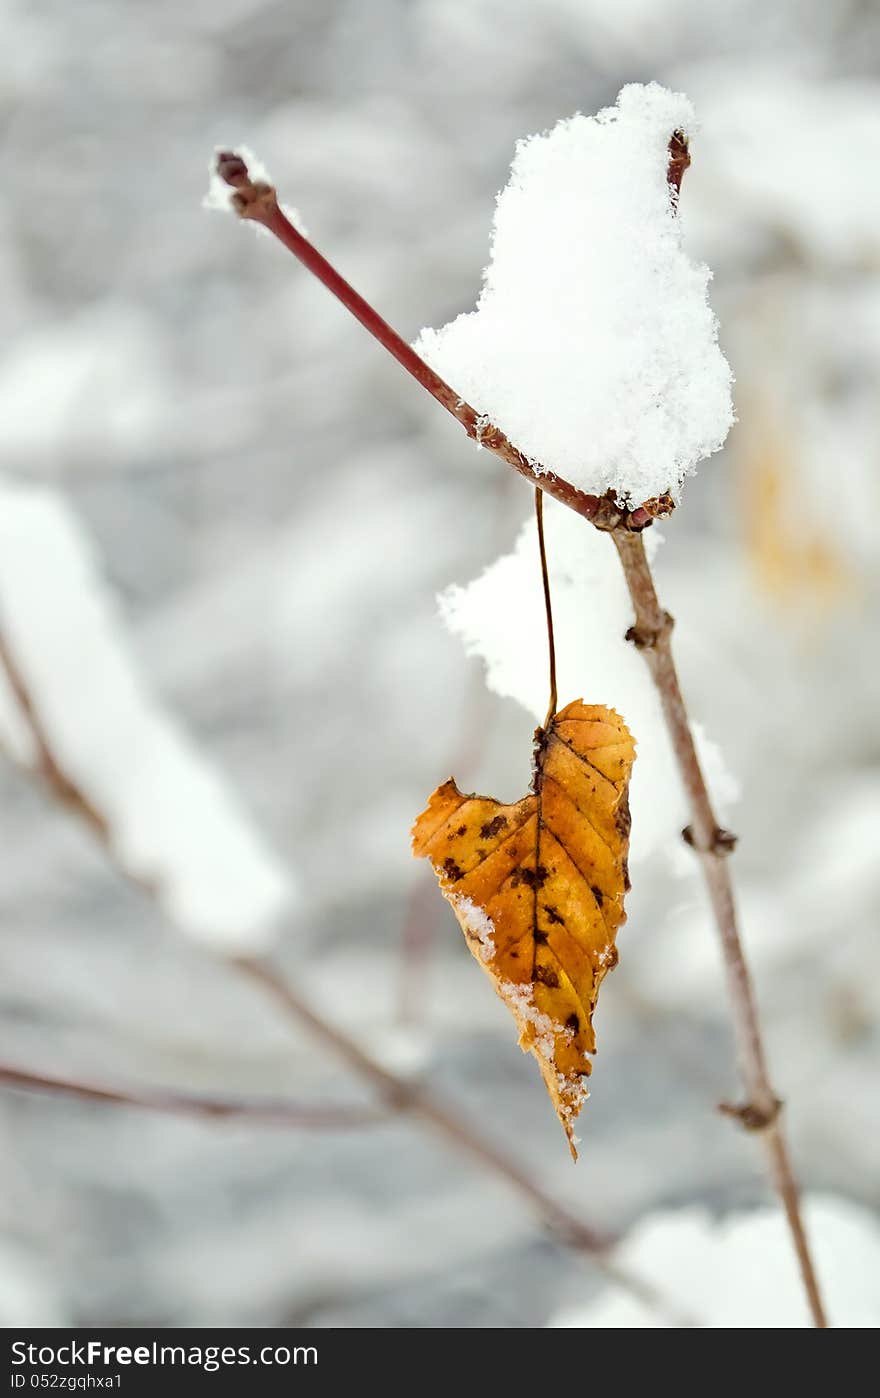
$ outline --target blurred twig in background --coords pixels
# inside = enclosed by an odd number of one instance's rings
[[[694,1322],[654,1287],[615,1262],[607,1255],[615,1239],[601,1234],[556,1201],[532,1176],[502,1149],[480,1135],[465,1119],[413,1082],[385,1067],[301,996],[269,958],[224,958],[224,962],[269,996],[286,1016],[305,1028],[380,1093],[384,1109],[349,1107],[312,1107],[306,1104],[217,1098],[120,1086],[101,1086],[0,1064],[0,1085],[29,1092],[52,1093],[113,1105],[204,1117],[238,1117],[269,1124],[326,1129],[372,1125],[387,1119],[388,1112],[403,1113],[428,1127],[506,1182],[533,1210],[559,1242],[585,1255],[607,1278],[676,1325],[690,1325]],[[105,848],[119,873],[151,897],[156,892],[126,865],[115,846],[109,822],[68,775],[53,752],[34,699],[5,638],[0,635],[0,664],[31,734],[38,758],[33,768],[50,795],[86,823]]]
[[[77,1098],[82,1100],[171,1114],[218,1119],[234,1118],[282,1126],[335,1130],[374,1124],[387,1119],[388,1113],[375,1108],[355,1106],[324,1107],[314,1104],[257,1098],[245,1099],[186,1094],[151,1088],[99,1086],[70,1078],[36,1073],[0,1064],[0,1085],[9,1088]]]

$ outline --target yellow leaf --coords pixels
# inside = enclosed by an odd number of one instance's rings
[[[618,959],[614,936],[625,919],[623,900],[628,887],[627,862],[629,828],[628,785],[636,747],[625,725],[614,711],[574,701],[554,716],[547,728],[536,730],[533,793],[509,806],[489,798],[462,794],[452,778],[437,789],[413,827],[413,854],[430,858],[442,891],[453,908],[473,954],[515,1016],[523,1050],[533,1052],[576,1160],[573,1124],[587,1095],[584,1080],[591,1072],[590,1056],[596,1049],[592,1018],[600,983]]]

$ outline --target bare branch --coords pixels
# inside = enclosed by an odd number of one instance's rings
[[[314,1011],[270,960],[243,958],[235,964],[273,997],[282,1012],[304,1026],[360,1075],[371,1081],[389,1107],[409,1113],[512,1186],[531,1206],[560,1243],[587,1255],[596,1267],[612,1282],[678,1327],[693,1327],[697,1322],[654,1286],[617,1263],[609,1254],[613,1240],[598,1233],[566,1208],[503,1151],[473,1129],[466,1120],[426,1092],[419,1084],[405,1082],[378,1062],[347,1035]]]
[[[664,718],[691,812],[691,824],[683,834],[700,861],[720,941],[737,1044],[739,1065],[748,1096],[747,1103],[724,1110],[748,1130],[759,1132],[767,1153],[771,1177],[786,1214],[814,1324],[822,1329],[828,1327],[801,1213],[798,1188],[779,1117],[781,1104],[770,1080],[754,988],[739,930],[728,859],[736,840],[720,826],[714,814],[678,678],[671,646],[672,618],[660,606],[642,536],[620,529],[611,532],[622,564],[636,619],[626,636],[644,657],[660,700]]]
[[[168,1114],[218,1119],[242,1119],[263,1124],[331,1130],[372,1125],[388,1120],[388,1113],[368,1106],[323,1106],[280,1100],[252,1098],[221,1098],[160,1090],[99,1086],[76,1080],[41,1074],[0,1064],[0,1086],[32,1093],[67,1096],[83,1100]]]

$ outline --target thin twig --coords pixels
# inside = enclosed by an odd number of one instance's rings
[[[746,1104],[722,1108],[748,1129],[759,1133],[767,1152],[772,1180],[784,1206],[813,1320],[818,1328],[828,1327],[801,1213],[798,1189],[780,1119],[781,1103],[770,1081],[753,983],[740,936],[728,860],[736,843],[734,835],[719,826],[714,814],[695,744],[670,645],[673,620],[660,606],[641,534],[617,530],[611,532],[622,564],[634,610],[635,622],[626,635],[643,655],[656,688],[691,813],[691,825],[682,833],[699,858],[719,935],[737,1045],[738,1059],[748,1098]]]
[[[543,495],[540,489],[535,489],[536,519],[547,630],[549,677],[549,700],[547,713],[544,723],[544,729],[548,728],[556,713],[558,704],[555,640],[550,585],[546,551],[543,518]]]
[[[600,497],[583,492],[555,473],[532,461],[514,446],[499,427],[489,422],[447,384],[344,278],[287,217],[279,205],[274,187],[250,178],[246,161],[236,152],[220,152],[216,159],[217,174],[234,190],[231,203],[241,218],[260,223],[282,243],[351,313],[418,383],[462,425],[470,438],[499,457],[532,484],[600,527],[611,527],[624,519],[633,528],[642,528],[654,518],[669,512],[673,504],[667,495],[630,511],[618,505],[611,494]]]
[[[627,636],[643,650],[662,702],[665,719],[692,813],[692,824],[684,834],[700,857],[721,942],[742,1070],[750,1100],[744,1106],[725,1109],[750,1130],[759,1130],[765,1140],[772,1182],[782,1201],[798,1260],[812,1318],[817,1328],[828,1326],[801,1214],[798,1191],[779,1117],[781,1105],[770,1083],[753,988],[737,926],[732,887],[724,859],[733,847],[733,837],[715,822],[668,642],[672,619],[659,607],[649,564],[638,532],[673,507],[667,495],[627,512],[610,499],[586,495],[544,468],[531,464],[495,425],[489,425],[419,358],[411,348],[284,217],[272,186],[250,180],[246,163],[236,154],[226,152],[217,157],[217,172],[234,190],[232,204],[241,217],[259,222],[278,238],[332,292],[427,391],[461,422],[471,437],[486,446],[540,490],[544,490],[600,528],[610,531],[617,547],[635,609],[637,621]],[[684,172],[690,164],[689,144],[679,131],[670,138],[667,176],[674,206],[678,204]]]
[[[0,631],[0,667],[27,723],[36,749],[36,771],[49,788],[58,802],[72,811],[89,826],[103,845],[108,845],[110,836],[107,821],[84,794],[66,775],[56,760],[25,680],[4,634]]]
[[[360,1075],[371,1082],[388,1107],[418,1118],[453,1145],[508,1182],[534,1209],[559,1242],[587,1255],[607,1279],[680,1328],[694,1326],[698,1322],[647,1281],[619,1265],[609,1254],[610,1240],[595,1231],[567,1209],[506,1154],[474,1130],[465,1120],[423,1089],[419,1084],[406,1082],[387,1069],[346,1034],[316,1012],[269,959],[241,958],[234,964],[274,998],[283,1012],[304,1026]]]
[[[34,1093],[65,1096],[98,1103],[123,1106],[165,1114],[221,1119],[239,1119],[266,1124],[331,1130],[373,1125],[388,1120],[388,1113],[374,1107],[342,1105],[335,1107],[306,1104],[279,1099],[210,1097],[162,1090],[100,1086],[72,1079],[37,1073],[0,1064],[0,1087]]]
[[[376,1090],[386,1107],[425,1123],[459,1149],[478,1160],[524,1199],[559,1241],[588,1258],[604,1276],[677,1327],[691,1326],[697,1323],[647,1281],[617,1264],[609,1254],[614,1238],[600,1234],[560,1204],[512,1158],[481,1135],[450,1108],[431,1097],[421,1087],[387,1069],[310,1005],[267,959],[225,958],[225,962],[269,994],[285,1015],[320,1039]],[[86,823],[101,842],[118,872],[152,898],[156,891],[133,874],[120,859],[107,820],[64,771],[53,750],[33,696],[5,638],[0,634],[0,664],[32,733],[38,756],[36,771],[52,796]],[[165,1110],[192,1111],[196,1099],[175,1098],[172,1106],[168,1097],[98,1088],[20,1070],[0,1070],[0,1081],[26,1090],[62,1092],[105,1102]],[[214,1103],[215,1111],[203,1104],[197,1109],[204,1115],[231,1115],[231,1103]],[[280,1104],[247,1112],[253,1117],[276,1112]],[[288,1125],[292,1107],[286,1106]]]

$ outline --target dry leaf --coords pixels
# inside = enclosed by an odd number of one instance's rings
[[[522,1049],[534,1053],[576,1160],[573,1124],[587,1095],[583,1079],[590,1074],[595,1046],[592,1018],[600,982],[617,961],[615,935],[625,918],[623,899],[628,886],[627,859],[629,826],[628,783],[635,754],[634,743],[624,723],[612,710],[575,701],[556,714],[546,730],[537,729],[532,794],[508,806],[489,798],[463,795],[451,779],[436,790],[413,828],[413,853],[430,858],[442,891],[454,909],[471,950],[516,1018]]]

